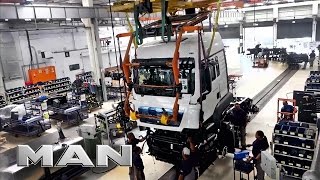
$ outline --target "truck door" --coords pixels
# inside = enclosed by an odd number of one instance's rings
[[[204,70],[202,77],[202,99],[203,97],[202,105],[203,115],[204,121],[205,121],[213,115],[215,108],[218,102],[219,92],[219,83],[216,79],[216,75],[215,71],[214,66],[213,64],[209,63],[208,68]]]

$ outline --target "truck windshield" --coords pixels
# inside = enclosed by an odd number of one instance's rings
[[[134,69],[134,89],[137,94],[146,95],[162,96],[166,96],[175,97],[176,90],[174,87],[174,78],[173,74],[172,67],[167,66],[166,62],[167,63],[171,61],[171,59],[166,59],[160,58],[162,59],[143,59],[135,60],[135,62],[140,63],[139,67]],[[181,58],[179,64],[180,74],[179,76],[180,82],[182,85],[182,89],[181,93],[188,94],[194,94],[194,79],[195,75],[194,68],[194,58]]]

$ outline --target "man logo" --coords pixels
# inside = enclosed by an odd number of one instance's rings
[[[81,145],[69,145],[65,150],[55,165],[53,166],[53,145],[43,145],[39,147],[35,152],[27,145],[18,145],[17,154],[17,166],[24,167],[29,167],[29,159],[33,165],[38,164],[41,160],[41,167],[65,167],[69,165],[80,165],[84,167],[108,167],[108,159],[112,160],[115,163],[120,166],[127,166],[132,167],[132,146],[128,145],[122,145],[120,148],[120,154],[111,147],[107,145],[97,145],[96,148],[97,157],[96,158],[96,165],[94,165],[90,159]]]

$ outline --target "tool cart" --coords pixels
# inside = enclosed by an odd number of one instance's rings
[[[104,112],[96,114],[95,115],[95,120],[96,124],[97,124],[108,132],[110,133],[110,137],[115,137],[113,138],[119,137],[123,137],[126,132],[132,130],[135,126],[136,128],[136,123],[132,121],[128,121],[130,120],[125,116],[123,116],[123,103],[125,102],[120,102],[111,110]]]
[[[41,133],[45,132],[46,130],[51,128],[51,125],[48,119],[47,122],[43,117],[43,113],[46,109],[46,102],[38,103],[32,102],[28,101],[30,102],[25,102],[23,105],[25,109],[26,114],[21,117],[21,115],[17,114],[19,113],[14,111],[14,109],[11,110],[11,117],[8,123],[3,126],[3,130],[10,133],[15,135],[16,137],[20,135],[23,136],[41,136]]]
[[[65,122],[69,124],[78,124],[83,120],[88,118],[88,114],[86,106],[85,106],[77,101],[79,100],[71,99],[67,99],[67,96],[55,96],[57,97],[53,97],[48,100],[48,109],[52,112],[54,113],[49,116],[53,119]]]
[[[246,160],[249,156],[249,151],[242,151],[238,152],[235,152],[234,155],[233,162],[234,176],[234,180],[236,180],[236,172],[239,172],[240,178],[240,180],[243,180],[244,174],[247,175],[248,180],[250,180],[250,173],[253,172],[253,176],[255,176],[254,166],[253,162],[247,162]]]

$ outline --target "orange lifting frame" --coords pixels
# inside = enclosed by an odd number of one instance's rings
[[[293,115],[293,122],[295,119],[295,114],[297,111],[295,107],[296,105],[296,100],[294,99],[288,99],[282,98],[278,98],[277,105],[277,118],[279,122],[279,116],[278,118],[279,113],[281,116],[281,114],[286,115]],[[280,101],[285,102],[283,101],[291,102],[293,107],[294,107],[294,109],[293,113],[285,112],[281,112],[281,108],[279,112],[280,102]]]
[[[176,46],[171,64],[175,81],[175,87],[179,85],[179,52],[182,39],[182,34],[185,32],[200,31],[202,28],[199,26],[185,26],[180,29],[179,34],[176,41]],[[132,43],[134,38],[134,34],[132,33],[123,33],[117,35],[117,38],[124,37],[130,37],[129,41],[123,61],[122,66],[124,74],[126,81],[127,85],[132,83],[130,77],[131,73],[130,71],[130,67],[137,66],[139,66],[139,63],[130,63],[130,54],[129,56],[131,45]],[[173,108],[173,116],[168,118],[170,119],[168,120],[173,120],[176,124],[178,115],[179,107],[178,101],[180,96],[180,95],[179,91],[178,93],[177,91]],[[130,116],[130,111],[135,111],[130,107],[129,102],[129,96],[131,95],[131,91],[129,88],[128,90],[124,106],[124,109],[127,116]],[[145,118],[158,119],[161,117],[136,114],[137,118],[141,118],[143,117]],[[147,87],[164,88],[169,86],[144,86]],[[174,87],[173,85],[169,87]]]

